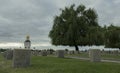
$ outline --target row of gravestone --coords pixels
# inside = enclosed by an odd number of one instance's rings
[[[14,60],[13,61],[12,63],[13,67],[16,67],[14,68],[19,67],[26,67],[30,65],[30,64],[31,50],[23,49],[14,49],[13,51],[11,50],[7,50],[3,55],[5,58],[9,60],[10,59]],[[101,60],[100,56],[101,58],[101,51],[98,49],[90,49],[89,51],[89,55],[90,61],[95,62],[100,62]],[[63,50],[58,50],[56,53],[57,57],[62,58],[64,58],[65,51]],[[47,56],[47,51],[43,50],[44,51],[41,51],[42,56]]]
[[[42,56],[53,55],[55,53],[52,51],[44,50],[38,51],[40,50],[33,50],[32,49],[31,54],[37,56],[41,55]]]
[[[13,58],[13,51],[15,50],[8,50],[4,52],[3,55],[5,59],[10,60]],[[45,56],[49,55],[48,51],[44,50],[43,50],[40,52],[36,50],[35,51],[31,51],[31,54],[34,55],[38,55]],[[53,54],[53,53],[52,52],[52,54]]]
[[[54,51],[42,50],[41,51],[37,50],[33,50],[32,49],[31,54],[37,56],[41,56],[39,55],[44,56],[45,55],[46,57],[46,53],[48,55],[56,55],[58,51]],[[80,52],[72,51],[67,51],[63,50],[64,52],[64,54],[70,54],[68,55],[77,54]],[[61,50],[60,49],[60,51],[61,51]]]
[[[59,50],[55,52],[45,51],[47,50],[43,50],[41,51],[32,51],[32,55],[39,55],[43,56],[52,55],[57,55],[57,57],[62,58],[64,58],[64,54],[65,54],[64,50]]]
[[[39,55],[43,56],[52,55],[56,55],[57,53],[58,52],[54,52],[43,50],[41,51],[35,50],[30,52],[32,53],[30,54],[35,55]],[[13,55],[13,50],[8,50],[3,53],[5,54],[3,54],[6,59],[11,59]],[[101,55],[106,54],[111,54],[118,55],[120,53],[117,51],[101,51],[101,53],[100,51]],[[78,52],[75,51],[64,51],[64,54],[69,54],[70,55],[74,54],[78,54]],[[80,53],[82,52],[79,52],[79,54]],[[87,52],[86,51],[86,53],[87,53]],[[88,53],[89,53],[89,52],[88,51]]]
[[[4,58],[8,60],[12,60],[12,66],[15,68],[22,67],[26,67],[30,65],[31,51],[32,50],[24,49],[16,49],[12,50],[8,50],[3,53]],[[57,54],[58,52],[57,57],[62,58],[64,58],[64,51],[62,50],[57,51]],[[43,50],[41,53],[42,53],[42,56],[47,56],[47,51]]]

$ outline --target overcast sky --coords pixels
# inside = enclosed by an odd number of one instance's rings
[[[101,26],[105,25],[109,25],[112,23],[115,25],[119,26],[120,24],[120,0],[0,0],[0,47],[18,47],[23,46],[23,41],[24,43],[25,37],[26,35],[30,35],[32,43],[33,46],[46,47],[48,46],[49,47],[51,46],[50,42],[50,38],[48,36],[49,30],[50,32],[52,25],[53,27],[53,20],[55,15],[59,15],[60,11],[60,10],[58,9],[63,8],[66,6],[71,6],[69,5],[74,4],[77,6],[81,4],[83,4],[87,7],[90,7],[95,9],[98,15],[99,19],[98,19]]]

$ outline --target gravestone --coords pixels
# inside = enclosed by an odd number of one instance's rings
[[[8,60],[12,60],[13,56],[13,50],[6,50],[3,54],[4,58]]]
[[[64,58],[64,50],[58,50],[57,53],[57,57],[62,58]]]
[[[13,67],[16,68],[22,67],[26,67],[30,66],[30,61],[31,51],[28,49],[14,49],[13,54]]]
[[[42,50],[41,52],[41,56],[47,56],[47,51],[46,50]]]
[[[100,59],[101,55],[100,53],[101,53],[99,49],[90,49],[89,52],[90,61],[93,62],[100,62],[101,61],[101,57]]]

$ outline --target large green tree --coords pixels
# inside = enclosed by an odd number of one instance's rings
[[[105,47],[112,48],[119,48],[120,50],[120,27],[114,26],[113,25],[109,26],[106,30],[105,37],[106,40],[105,41]]]
[[[88,42],[87,45],[99,45],[97,46],[102,45],[104,45],[104,37],[105,29],[99,26],[95,27],[90,27],[87,35],[89,36],[85,38],[87,38],[86,42],[87,41]]]
[[[53,45],[64,45],[75,46],[76,51],[80,50],[79,49],[78,46],[92,45],[95,44],[93,45],[98,45],[104,42],[98,41],[98,39],[99,39],[103,40],[101,35],[101,31],[99,30],[103,29],[98,25],[97,17],[98,19],[98,17],[94,9],[88,8],[87,9],[84,5],[80,5],[76,8],[75,9],[75,5],[71,5],[70,7],[65,7],[65,9],[59,9],[61,10],[61,14],[55,17],[54,22],[52,29],[49,33],[49,37],[51,38],[51,41]]]

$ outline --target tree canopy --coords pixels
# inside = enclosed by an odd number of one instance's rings
[[[105,47],[112,48],[119,48],[120,50],[120,27],[111,25],[112,26],[110,26],[106,29],[105,38],[106,39],[105,42]]]
[[[102,29],[98,24],[98,16],[95,10],[91,8],[87,8],[83,5],[80,5],[77,7],[76,8],[74,4],[69,7],[65,7],[65,9],[59,9],[61,10],[61,14],[57,16],[55,16],[54,21],[53,27],[52,28],[50,32],[49,31],[49,36],[51,39],[52,44],[57,46],[58,45],[64,45],[75,46],[75,47],[77,51],[79,50],[78,46],[93,45],[99,45],[103,44],[104,39],[103,34]]]

